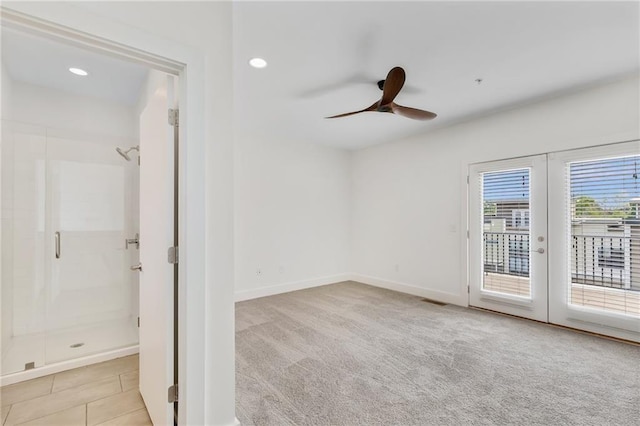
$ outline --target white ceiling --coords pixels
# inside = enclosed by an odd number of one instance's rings
[[[487,113],[625,75],[640,70],[639,2],[330,2],[241,2],[234,4],[234,110],[239,134],[267,138],[290,138],[346,148],[360,148],[424,132]],[[362,109],[372,104],[382,95],[375,83],[397,64],[406,70],[408,84],[419,91],[401,91],[396,100],[399,104],[437,112],[438,118],[429,122],[414,121],[400,116],[370,112],[340,119],[326,120],[325,116]],[[270,65],[262,70],[250,68],[246,62],[255,55],[265,58]],[[475,81],[476,77],[484,79],[479,86]]]
[[[78,95],[87,96],[133,106],[137,101],[148,71],[146,67],[134,63],[95,53],[87,50],[19,32],[3,27],[1,32],[2,44],[2,62],[12,80],[60,90]],[[81,68],[89,72],[88,76],[80,77],[68,72],[69,67]]]
[[[638,2],[391,2],[260,2],[234,2],[233,42],[234,60],[234,114],[237,135],[268,139],[284,138],[354,149],[399,139],[517,105],[640,71],[640,11]],[[129,104],[135,103],[147,70],[141,66],[2,28],[2,61],[13,79]],[[396,99],[399,104],[434,111],[439,116],[431,122],[420,122],[397,116],[372,112],[328,121],[322,117],[366,108],[382,95],[375,83],[397,64],[406,70],[407,86]],[[255,56],[264,57],[270,64],[261,70],[250,68],[246,61]],[[66,71],[71,66],[86,68],[92,74],[84,80]],[[484,80],[479,86],[475,81],[476,77]]]

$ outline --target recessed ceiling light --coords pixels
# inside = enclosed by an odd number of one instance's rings
[[[264,59],[255,57],[249,60],[249,63],[252,67],[257,68],[264,68],[267,66],[267,62]]]
[[[71,67],[69,70],[71,73],[81,76],[87,76],[88,74],[88,72],[82,69],[78,68]]]

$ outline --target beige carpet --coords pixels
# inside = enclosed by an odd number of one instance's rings
[[[640,425],[640,347],[518,319],[450,305],[440,306],[425,302],[421,298],[350,282],[236,303],[236,320],[237,417],[244,425]]]

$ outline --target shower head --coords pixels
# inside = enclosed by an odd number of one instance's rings
[[[139,151],[139,146],[133,146],[135,147],[131,147],[125,151],[124,152],[121,148],[117,147],[116,150],[118,153],[119,154],[128,161],[132,160],[131,159],[128,153],[133,150]]]
[[[120,148],[118,147],[117,146],[116,150],[118,153],[119,154],[128,161],[132,160],[131,159],[129,155],[126,153],[129,151],[125,152]]]

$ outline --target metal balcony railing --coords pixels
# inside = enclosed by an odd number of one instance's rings
[[[484,256],[484,271],[512,275],[529,277],[529,254],[530,250],[529,239],[529,235],[524,233],[508,232],[501,233],[497,232],[483,232]]]
[[[572,249],[570,255],[571,277],[572,283],[640,291],[640,239],[627,236],[572,235]],[[530,243],[528,234],[513,232],[483,232],[484,258],[484,272],[528,277],[530,262]]]
[[[572,235],[571,267],[572,281],[574,283],[614,288],[640,290],[640,252],[639,241],[626,236]]]

